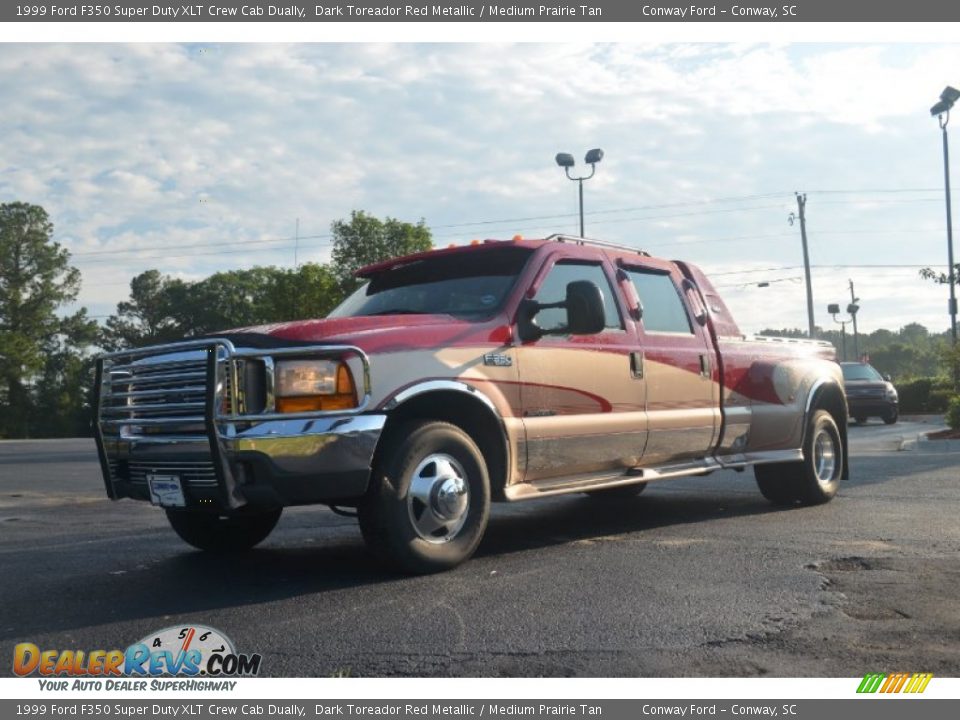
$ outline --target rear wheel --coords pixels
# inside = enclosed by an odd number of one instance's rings
[[[391,434],[374,470],[373,483],[368,496],[358,509],[360,525],[365,541],[374,553],[391,566],[405,572],[425,574],[452,568],[469,558],[477,548],[487,524],[490,502],[489,478],[485,461],[478,447],[462,429],[449,423],[430,421],[415,421],[397,427]]]
[[[223,517],[213,514],[167,509],[166,514],[170,524],[179,537],[189,544],[201,550],[225,553],[249,550],[267,537],[276,525],[281,515],[281,509],[257,513],[242,513]]]
[[[755,473],[758,485],[765,498],[778,505],[810,505],[826,503],[836,495],[843,470],[844,449],[839,430],[833,417],[825,410],[817,410],[809,418],[803,451],[804,459],[795,463],[774,464],[756,466]]]

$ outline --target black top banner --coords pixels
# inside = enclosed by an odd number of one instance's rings
[[[666,0],[586,0],[584,5],[579,2],[527,2],[523,0],[496,2],[469,0],[457,3],[424,1],[402,2],[395,0],[322,0],[318,3],[270,3],[239,0],[218,0],[193,4],[131,0],[99,4],[69,0],[41,1],[4,4],[0,9],[0,22],[297,22],[711,22],[943,22],[960,20],[960,4],[933,0],[783,0],[779,2],[758,0],[677,2]]]

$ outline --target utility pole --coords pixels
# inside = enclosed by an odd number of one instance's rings
[[[848,308],[848,312],[852,317],[854,341],[854,358],[858,363],[860,360],[860,356],[858,346],[857,312],[860,309],[857,303],[859,299],[855,297],[853,280],[849,279],[849,284],[851,303]]]
[[[806,288],[806,294],[809,334],[810,339],[815,338],[815,333],[813,303],[811,279],[809,255],[805,223],[805,208],[807,196],[798,192],[796,195],[798,207],[798,214],[801,232]]]

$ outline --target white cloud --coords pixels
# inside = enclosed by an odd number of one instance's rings
[[[105,312],[126,295],[128,278],[147,267],[197,276],[227,267],[293,261],[287,243],[231,244],[290,237],[298,217],[302,235],[326,235],[330,223],[356,209],[442,226],[470,221],[549,216],[553,219],[436,229],[438,242],[576,229],[576,188],[552,162],[555,152],[603,147],[607,155],[585,187],[588,234],[689,258],[713,269],[748,260],[758,268],[797,265],[800,257],[797,229],[786,224],[794,190],[807,190],[812,259],[816,265],[943,262],[943,217],[938,130],[926,111],[960,60],[960,46],[911,45],[625,44],[492,44],[0,45],[0,137],[0,201],[20,199],[42,204],[51,212],[60,240],[73,250],[86,280],[80,300]],[[878,326],[914,318],[941,329],[946,324],[942,289],[920,283],[913,275],[850,269],[836,272],[854,277]],[[804,325],[803,291],[785,281],[764,291],[728,290],[745,327]],[[828,195],[817,189],[934,188],[915,195]],[[613,210],[776,193],[772,199],[619,212]],[[837,283],[832,270],[814,270],[818,306]],[[305,241],[300,258],[325,259],[330,249],[320,240]],[[108,260],[85,253],[143,248]],[[170,248],[181,245],[205,246],[210,254]]]

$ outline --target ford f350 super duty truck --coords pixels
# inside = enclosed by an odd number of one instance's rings
[[[267,537],[286,506],[317,504],[356,509],[364,538],[377,554],[405,572],[430,572],[453,567],[473,554],[486,528],[491,501],[517,501],[568,493],[617,498],[641,492],[647,482],[752,466],[762,495],[779,505],[829,502],[847,474],[847,411],[841,370],[828,343],[744,336],[709,280],[691,263],[653,258],[643,251],[567,236],[552,236],[543,240],[490,241],[392,259],[358,271],[365,283],[326,318],[244,328],[183,342],[110,353],[97,362],[96,440],[108,497],[149,501],[163,508],[173,528],[186,542],[208,551],[247,550]]]

